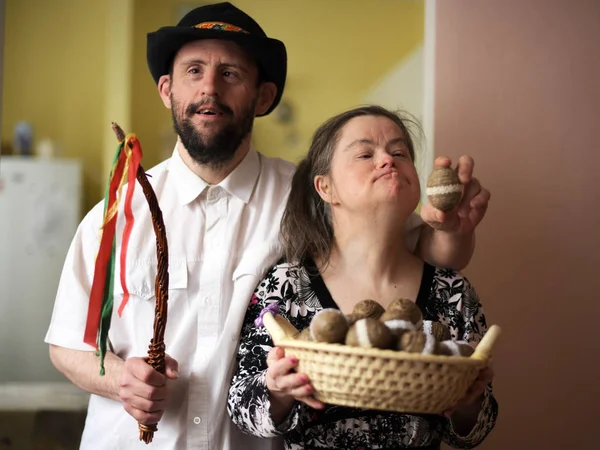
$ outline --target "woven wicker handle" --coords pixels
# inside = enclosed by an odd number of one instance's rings
[[[488,330],[482,339],[477,346],[471,358],[486,360],[491,358],[491,353],[497,339],[501,333],[501,328],[496,325],[492,325]]]
[[[266,312],[263,317],[263,322],[265,327],[271,336],[275,344],[278,345],[282,341],[294,338],[299,332],[291,323],[281,316],[275,315],[269,312]]]

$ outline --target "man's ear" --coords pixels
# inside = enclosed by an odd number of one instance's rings
[[[271,106],[275,98],[277,93],[277,89],[276,85],[272,82],[263,82],[259,87],[258,97],[257,102],[255,109],[255,115],[261,115],[265,113]]]
[[[171,104],[171,80],[170,75],[164,75],[160,77],[158,84],[158,90],[161,98],[166,108],[171,109],[172,105]]]
[[[333,198],[333,190],[331,182],[331,178],[327,175],[317,175],[314,179],[314,185],[315,189],[323,201],[332,205],[334,201]]]

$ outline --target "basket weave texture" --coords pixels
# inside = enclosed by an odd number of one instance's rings
[[[493,342],[499,333],[498,326],[491,326],[472,357],[425,355],[396,351],[354,347],[338,344],[326,344],[293,339],[297,331],[289,322],[279,316],[265,314],[264,323],[276,345],[285,349],[287,355],[298,358],[298,371],[307,374],[315,390],[315,398],[329,404],[406,413],[439,414],[457,404],[477,377],[480,370],[487,366]]]

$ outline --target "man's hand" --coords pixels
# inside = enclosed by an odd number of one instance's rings
[[[158,372],[149,365],[144,358],[134,357],[127,359],[124,363],[122,372],[119,382],[119,396],[126,411],[139,422],[148,425],[159,423],[165,409],[168,394],[167,389],[167,379],[174,380],[178,378],[178,362],[166,355],[165,360],[165,375]]]
[[[463,234],[472,233],[483,218],[486,212],[491,195],[487,189],[483,188],[477,179],[473,177],[474,160],[468,156],[461,156],[458,161],[457,170],[459,178],[464,190],[462,200],[454,210],[445,212],[438,210],[428,203],[421,208],[421,219],[435,230],[458,234]],[[435,167],[451,167],[451,160],[446,157],[437,157],[434,163]]]

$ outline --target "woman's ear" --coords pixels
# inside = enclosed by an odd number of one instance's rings
[[[160,77],[158,84],[158,90],[161,98],[166,108],[171,109],[172,105],[171,104],[171,80],[169,75],[164,75]]]
[[[317,175],[314,179],[314,185],[315,189],[323,201],[332,205],[333,201],[333,191],[331,182],[331,178],[327,175]]]
[[[265,113],[271,106],[274,100],[277,93],[277,89],[276,85],[272,82],[263,82],[259,87],[258,98],[255,109],[255,115],[260,115]]]

